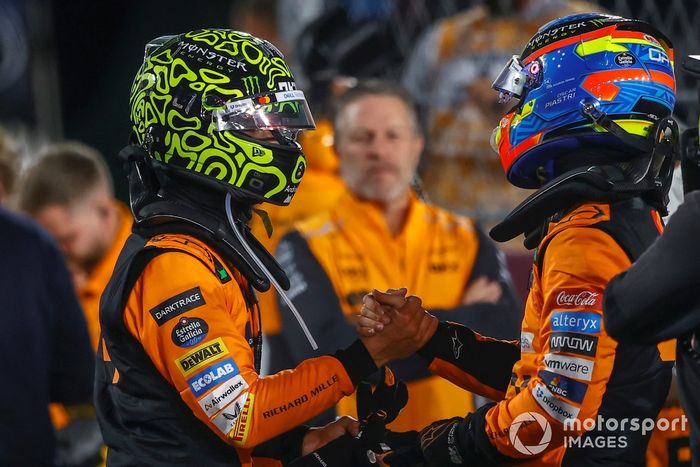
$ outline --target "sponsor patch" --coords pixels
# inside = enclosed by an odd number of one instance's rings
[[[602,293],[583,289],[556,289],[552,292],[555,298],[555,302],[557,306],[576,308],[583,308],[602,309]]]
[[[552,313],[551,318],[551,328],[553,332],[570,332],[590,334],[596,334],[600,333],[601,317],[598,313],[576,312],[566,312],[560,311]]]
[[[166,300],[149,311],[149,312],[160,327],[169,320],[186,312],[206,304],[199,287],[195,287]]]
[[[549,342],[550,344],[550,350],[553,352],[564,352],[593,357],[596,353],[597,349],[598,337],[566,332],[555,332],[550,334]]]
[[[577,403],[582,403],[588,386],[584,383],[579,382],[559,374],[544,370],[539,370],[538,375],[547,386],[552,393],[570,400]]]
[[[227,358],[215,364],[196,374],[187,381],[193,394],[199,396],[218,384],[222,383],[239,374],[239,370],[233,359]]]
[[[208,324],[203,319],[195,318],[182,317],[172,330],[171,337],[174,344],[181,347],[190,347],[197,344],[206,338],[208,331]]]
[[[244,406],[238,422],[235,427],[235,430],[231,437],[236,445],[245,445],[250,427],[250,413],[251,413],[254,401],[254,394],[248,392],[246,402]]]
[[[223,409],[220,414],[212,419],[213,424],[224,434],[228,436],[231,431],[235,428],[244,407],[248,394],[244,394],[242,397],[234,401],[225,407]]]
[[[214,339],[203,344],[175,360],[177,367],[183,375],[187,375],[199,368],[203,366],[208,362],[228,354],[228,350],[221,338]]]
[[[239,397],[243,391],[249,387],[243,377],[239,375],[225,381],[204,397],[198,400],[198,402],[203,411],[210,417]]]
[[[534,337],[534,333],[522,331],[521,334],[521,338],[520,343],[521,353],[534,353],[533,343]]]
[[[531,391],[534,398],[544,411],[563,424],[567,420],[571,420],[576,418],[580,410],[580,409],[572,405],[566,403],[556,398],[544,384],[536,384]]]
[[[550,353],[544,355],[544,363],[547,368],[548,369],[556,373],[591,382],[594,365],[594,361],[585,359]]]
[[[631,53],[627,52],[622,52],[616,56],[614,60],[617,65],[621,67],[629,67],[634,65],[637,61],[635,57]]]

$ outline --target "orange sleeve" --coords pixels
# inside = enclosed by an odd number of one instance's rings
[[[167,252],[156,257],[147,265],[129,296],[124,316],[126,326],[141,344],[163,377],[178,390],[183,400],[198,418],[228,443],[241,448],[251,448],[300,424],[334,405],[338,400],[354,391],[353,382],[339,360],[329,355],[302,362],[297,368],[264,378],[259,377],[254,366],[254,353],[250,345],[249,309],[237,281],[222,283],[201,261],[187,253]]]
[[[493,446],[503,455],[513,458],[532,458],[532,455],[514,447],[508,435],[510,427],[521,414],[531,422],[534,414],[538,414],[551,425],[552,437],[546,449],[535,454],[546,455],[563,444],[564,424],[577,420],[595,419],[613,368],[617,343],[607,335],[603,326],[602,296],[607,283],[613,276],[630,265],[626,254],[607,234],[595,228],[570,228],[555,236],[547,248],[541,273],[542,305],[539,315],[543,347],[534,360],[534,367],[520,373],[526,376],[514,387],[510,387],[506,398],[491,408],[485,415],[485,430]],[[558,338],[575,335],[593,344],[588,357],[570,355]],[[542,437],[541,423],[522,423],[517,436],[524,446],[538,446]],[[566,435],[578,435],[584,432],[575,422],[566,429]],[[515,372],[525,364],[522,360],[513,367]]]

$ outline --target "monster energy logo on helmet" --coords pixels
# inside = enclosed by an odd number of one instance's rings
[[[245,86],[247,94],[260,94],[259,76],[250,75],[252,76],[246,76],[242,78],[242,80]]]
[[[203,29],[153,41],[149,44],[144,62],[135,79],[131,91],[130,104],[132,128],[137,141],[157,163],[191,175],[215,181],[225,190],[234,192],[239,199],[249,199],[251,203],[265,201],[277,204],[288,204],[300,181],[299,176],[306,164],[301,148],[294,140],[295,132],[315,127],[302,91],[296,91],[290,96],[281,91],[295,87],[293,77],[282,55],[272,44],[243,32],[221,29]],[[260,129],[272,131],[278,143],[256,139],[245,132]]]

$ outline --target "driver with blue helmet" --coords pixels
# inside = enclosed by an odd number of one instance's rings
[[[619,343],[608,335],[603,319],[603,293],[609,280],[632,264],[661,232],[673,162],[678,146],[678,125],[669,117],[676,101],[672,43],[661,33],[646,22],[594,13],[564,17],[542,26],[519,56],[513,56],[494,83],[502,101],[516,101],[493,133],[492,143],[499,155],[508,180],[515,186],[537,190],[490,232],[494,240],[505,241],[525,234],[525,246],[535,251],[520,343],[491,340],[455,323],[443,322],[419,353],[430,361],[430,369],[463,387],[496,400],[469,415],[435,422],[419,432],[415,444],[388,454],[383,461],[391,465],[413,465],[420,458],[429,466],[522,464],[535,466],[610,465],[645,465],[645,450],[651,431],[640,426],[641,421],[654,421],[665,400],[671,378],[672,357],[654,346]],[[376,321],[392,307],[403,312],[420,305],[420,301],[375,292],[362,311],[361,330],[366,335],[383,332]]]

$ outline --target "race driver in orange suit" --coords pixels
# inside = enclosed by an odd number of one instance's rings
[[[130,97],[132,144],[120,153],[128,163],[131,206],[135,219],[133,233],[124,247],[102,299],[100,313],[102,330],[96,380],[96,409],[108,450],[107,465],[252,465],[252,456],[271,457],[287,462],[318,447],[343,433],[357,434],[357,423],[345,418],[316,431],[298,425],[334,405],[342,397],[352,393],[357,382],[391,359],[406,356],[418,347],[415,336],[395,334],[400,344],[381,339],[363,344],[359,339],[337,353],[303,362],[294,369],[264,378],[258,377],[262,348],[262,325],[253,289],[266,290],[271,282],[282,289],[289,286],[285,274],[249,232],[248,225],[253,205],[264,201],[286,206],[294,195],[305,168],[305,158],[296,140],[297,132],[315,126],[305,101],[279,51],[269,42],[238,31],[205,29],[157,39],[147,46],[144,62],[135,78]],[[405,316],[407,326],[414,319],[422,322],[427,336],[434,326],[426,313]]]
[[[495,130],[494,141],[509,181],[519,187],[539,189],[490,232],[494,239],[503,241],[524,233],[526,247],[536,248],[519,349],[514,342],[495,341],[454,323],[444,322],[419,354],[429,359],[431,370],[466,388],[498,400],[466,416],[434,422],[419,433],[414,444],[389,453],[383,461],[393,466],[411,465],[420,460],[431,466],[521,464],[536,466],[644,465],[650,430],[644,430],[632,420],[655,419],[665,399],[671,377],[671,362],[664,362],[656,346],[620,344],[607,335],[602,315],[602,297],[606,284],[614,275],[624,270],[658,237],[678,138],[677,124],[669,117],[675,101],[672,46],[662,34],[646,23],[598,14],[568,16],[544,25],[527,45],[522,55],[513,57],[494,84],[503,100],[520,99]],[[377,293],[367,297],[361,322],[363,335],[379,335],[394,325],[390,321],[420,302]]]

